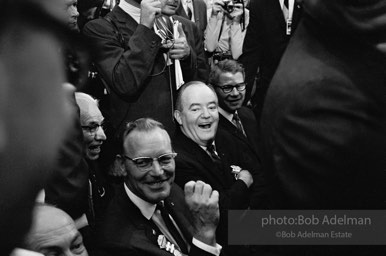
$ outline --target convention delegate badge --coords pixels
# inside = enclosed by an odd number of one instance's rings
[[[234,176],[237,181],[238,177],[238,176],[242,169],[241,167],[234,165],[232,165],[230,166],[232,170],[231,173],[235,175]]]
[[[183,255],[180,251],[176,249],[175,245],[167,240],[165,236],[161,234],[161,235],[158,236],[157,242],[160,248],[160,249],[164,249],[169,252],[175,256],[181,256]]]
[[[287,19],[286,24],[286,35],[291,35],[292,25],[292,19]]]

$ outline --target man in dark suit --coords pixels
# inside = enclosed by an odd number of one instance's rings
[[[203,37],[207,24],[207,8],[206,3],[202,0],[181,0],[181,2],[178,8],[177,9],[176,14],[181,16],[194,22],[201,32]]]
[[[218,192],[213,190],[209,185],[200,181],[196,182],[192,181],[185,185],[185,197],[181,188],[173,184],[175,171],[174,154],[169,135],[160,123],[148,118],[143,118],[128,124],[123,136],[122,148],[122,154],[116,157],[127,174],[124,185],[120,186],[115,197],[107,209],[106,219],[101,223],[100,250],[101,255],[138,255],[142,256],[159,255],[182,255],[201,256],[219,255],[222,247],[216,243],[215,232],[219,218],[218,201]]]
[[[123,0],[104,18],[91,21],[85,25],[83,32],[92,44],[95,44],[94,60],[97,68],[105,82],[109,93],[110,105],[109,113],[114,131],[123,130],[126,122],[145,116],[153,117],[162,122],[169,132],[175,128],[172,119],[173,96],[177,88],[175,76],[175,60],[180,61],[184,82],[196,79],[206,81],[209,73],[204,52],[203,44],[197,27],[191,22],[179,16],[174,15],[180,0],[169,1],[163,0],[159,1],[147,0],[140,1],[128,0]],[[161,37],[155,33],[154,27],[155,19],[162,14],[168,17],[173,16],[173,20],[180,22],[183,30],[178,38],[173,39],[173,43],[162,41]],[[167,23],[164,33],[173,32],[172,28]]]
[[[386,74],[384,68],[386,64],[385,49],[385,0],[349,2],[340,0],[332,1],[304,1],[305,16],[286,51],[270,86],[262,117],[262,137],[264,141],[264,151],[263,164],[270,174],[270,180],[274,186],[274,200],[276,209],[385,209],[386,151]],[[382,255],[386,253],[383,247],[356,247],[347,247],[301,248],[310,252],[306,253],[298,248],[295,255]]]
[[[199,82],[191,82],[182,86],[179,92],[176,104],[175,117],[180,127],[173,138],[173,144],[175,149],[178,154],[176,158],[176,183],[181,185],[191,180],[201,180],[209,184],[220,193],[220,205],[221,217],[218,232],[218,239],[225,244],[227,243],[227,210],[232,209],[247,209],[250,205],[250,198],[252,194],[252,185],[254,182],[255,167],[251,162],[247,162],[238,145],[227,133],[217,130],[219,116],[218,115],[218,101],[214,89],[203,83]],[[232,170],[238,172],[232,175]]]
[[[243,53],[239,60],[245,67],[247,88],[245,105],[250,99],[257,72],[259,69],[259,81],[257,81],[255,96],[253,100],[255,105],[255,113],[258,121],[260,121],[260,116],[266,92],[269,84],[274,74],[291,36],[295,31],[301,15],[301,9],[299,4],[294,0],[251,0],[250,5],[250,21],[244,41],[243,46]],[[290,19],[290,31],[287,30],[288,19]],[[292,10],[292,15],[288,14]]]
[[[258,151],[258,125],[255,117],[252,111],[248,108],[242,106],[244,101],[246,92],[245,75],[242,65],[233,60],[222,60],[212,67],[209,79],[209,83],[214,87],[219,101],[219,130],[224,130],[230,133],[243,147],[243,152],[249,152],[257,158],[259,158]]]

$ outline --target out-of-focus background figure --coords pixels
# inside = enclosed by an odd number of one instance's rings
[[[1,0],[1,5],[4,11],[0,25],[0,235],[1,239],[0,246],[3,255],[8,255],[11,250],[20,243],[31,222],[31,213],[37,193],[41,190],[46,183],[52,169],[55,165],[59,148],[68,130],[70,120],[74,115],[74,110],[68,102],[71,92],[66,93],[62,86],[65,81],[64,59],[58,50],[66,39],[62,32],[66,30],[64,22],[57,16],[60,12],[61,0],[40,1],[26,0],[21,1],[17,0],[9,1]]]

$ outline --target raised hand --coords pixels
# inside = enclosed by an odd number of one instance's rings
[[[186,183],[184,188],[185,194],[185,200],[192,214],[195,231],[194,237],[204,243],[214,246],[216,243],[215,234],[216,230],[219,220],[219,194],[216,190],[212,190],[211,186],[201,181],[193,182],[195,181],[191,181]]]

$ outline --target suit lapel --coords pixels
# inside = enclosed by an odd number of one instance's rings
[[[221,170],[220,171],[208,154],[198,145],[193,141],[185,136],[182,132],[177,129],[176,141],[178,141],[180,147],[189,155],[193,155],[196,163],[200,165],[200,169],[202,170],[203,175],[207,176],[209,181],[210,180],[214,182],[220,183],[223,188],[227,187],[227,182]]]
[[[151,243],[158,247],[157,240],[158,236],[162,234],[159,230],[151,220],[147,220],[142,214],[137,206],[131,201],[127,195],[123,185],[118,188],[117,194],[118,198],[118,207],[122,207],[123,213],[125,215],[125,219],[130,221],[138,230],[144,230],[145,235]],[[121,224],[124,225],[124,223]]]
[[[123,28],[127,28],[121,30],[121,34],[122,32],[126,38],[126,36],[124,32],[128,30],[127,29],[131,32],[130,36],[133,34],[138,24],[131,16],[124,11],[118,6],[115,6],[112,12],[111,13],[113,19],[117,21],[117,25],[119,29]]]

